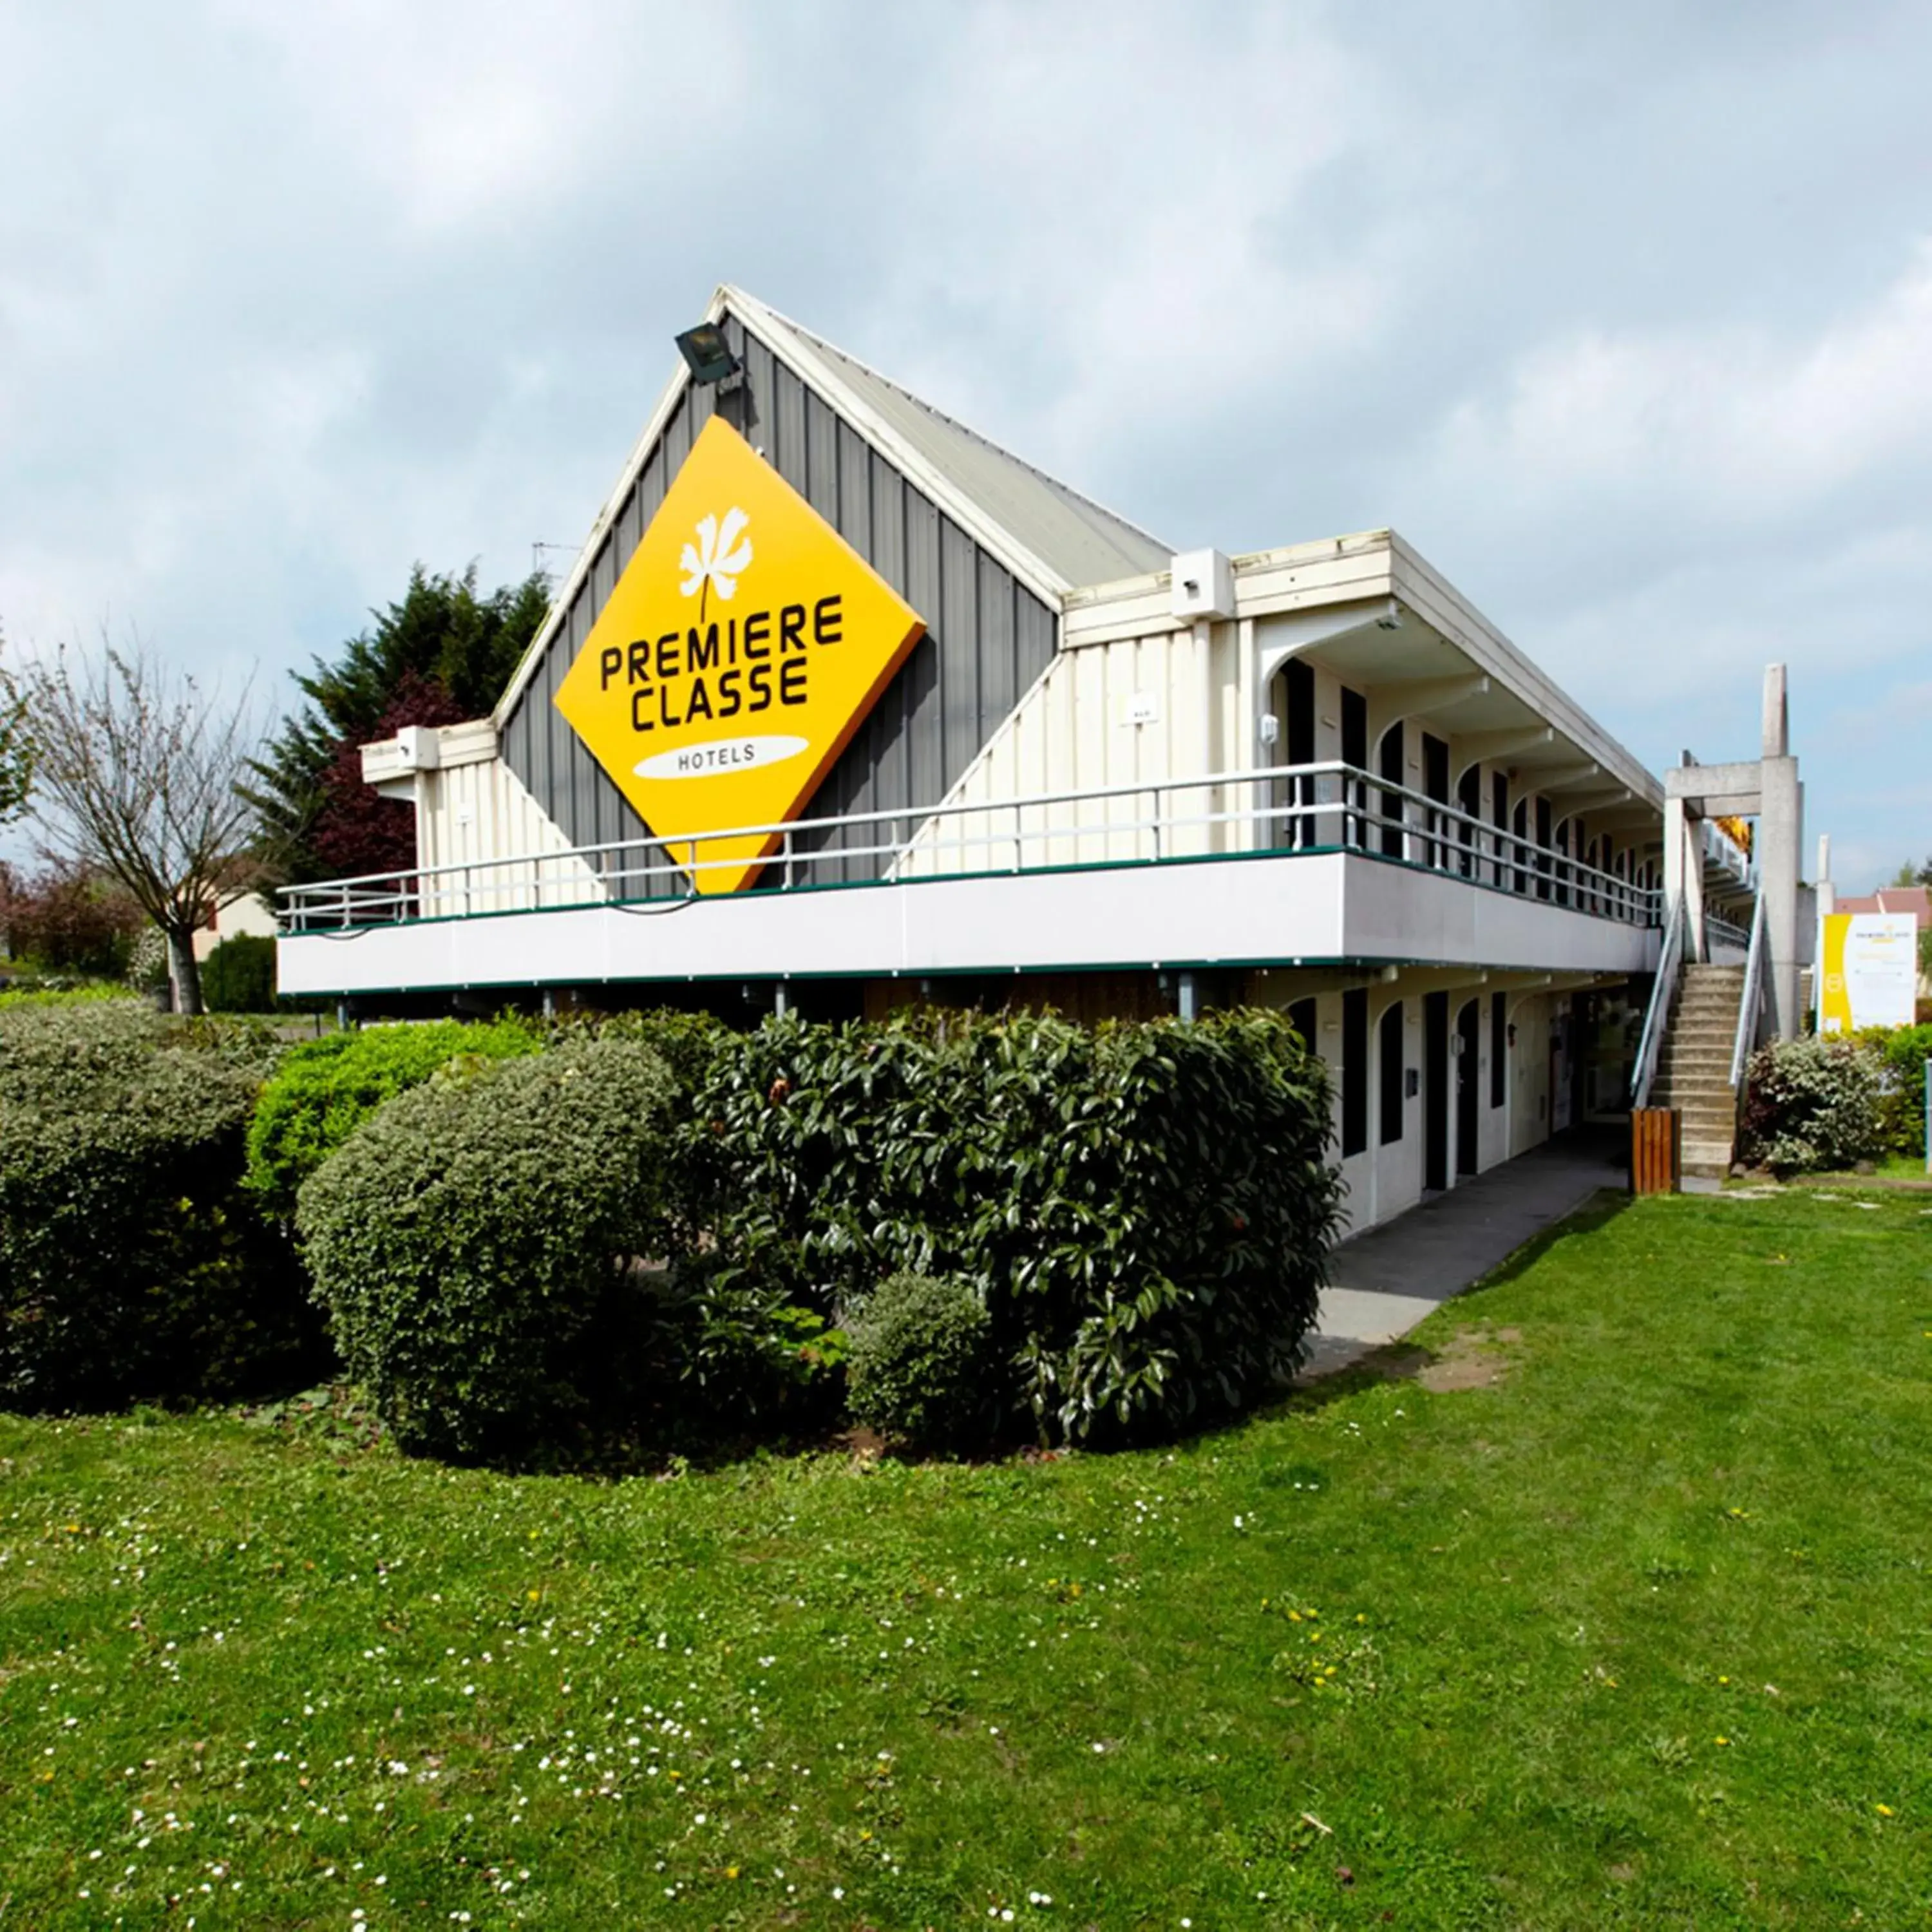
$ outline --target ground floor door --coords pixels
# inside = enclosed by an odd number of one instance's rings
[[[1450,1096],[1449,996],[1446,992],[1424,995],[1424,1189],[1438,1191],[1448,1187]]]
[[[1472,998],[1464,1003],[1457,1014],[1454,1070],[1456,1124],[1456,1172],[1459,1176],[1473,1176],[1478,1172],[1479,1094],[1478,1084],[1480,1011],[1478,1000]]]

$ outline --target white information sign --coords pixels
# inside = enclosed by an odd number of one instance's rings
[[[1912,914],[1828,914],[1821,921],[1820,1031],[1828,1034],[1912,1024],[1917,982],[1917,920]]]

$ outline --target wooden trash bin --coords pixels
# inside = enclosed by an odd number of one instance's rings
[[[1637,1196],[1679,1192],[1680,1178],[1679,1112],[1670,1108],[1641,1108],[1631,1111],[1631,1191]]]

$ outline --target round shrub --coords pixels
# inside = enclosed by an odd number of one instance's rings
[[[290,1245],[261,1220],[239,1186],[244,1129],[272,1047],[248,1029],[171,1022],[134,1000],[17,1009],[0,1016],[0,1402],[30,1408],[102,1406],[136,1397],[188,1398],[236,1394],[316,1368],[320,1339]]]
[[[986,1307],[969,1283],[903,1271],[884,1280],[846,1322],[849,1409],[855,1420],[926,1450],[980,1446],[988,1438],[1000,1410],[996,1367],[991,1358],[991,1324]]]
[[[1877,1158],[1883,1150],[1880,1060],[1862,1042],[1843,1038],[1807,1036],[1774,1042],[1760,1049],[1750,1064],[1741,1148],[1744,1158],[1780,1174],[1850,1169],[1859,1162]]]
[[[368,1119],[300,1187],[296,1224],[320,1298],[350,1373],[368,1384],[382,1418],[404,1448],[464,1460],[515,1456],[558,1443],[591,1413],[613,1368],[610,1337],[626,1326],[627,1296],[643,1258],[660,1251],[660,1173],[672,1109],[673,1084],[659,1058],[644,1046],[612,1040],[565,1047],[536,1058],[457,1062],[432,1080],[400,1094]]]
[[[301,1184],[387,1100],[422,1083],[459,1055],[500,1060],[536,1053],[542,1044],[538,1034],[518,1020],[508,1018],[487,1024],[448,1021],[376,1026],[338,1033],[296,1046],[284,1057],[260,1099],[248,1132],[247,1182],[271,1214],[292,1216]]]

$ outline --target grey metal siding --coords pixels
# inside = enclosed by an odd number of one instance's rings
[[[908,813],[904,822],[880,830],[910,833],[920,811],[938,802],[1052,658],[1057,636],[1054,614],[939,510],[732,317],[726,331],[746,368],[750,400],[749,437],[779,471],[926,620],[928,631],[803,810],[808,818],[872,810]],[[504,728],[505,760],[574,845],[630,840],[613,860],[625,868],[640,866],[652,846],[646,829],[554,707],[556,692],[714,404],[715,390],[688,389],[614,518],[586,581]],[[884,861],[856,850],[814,875],[854,880],[878,875]],[[880,835],[859,828],[832,842],[842,850],[883,842]]]

